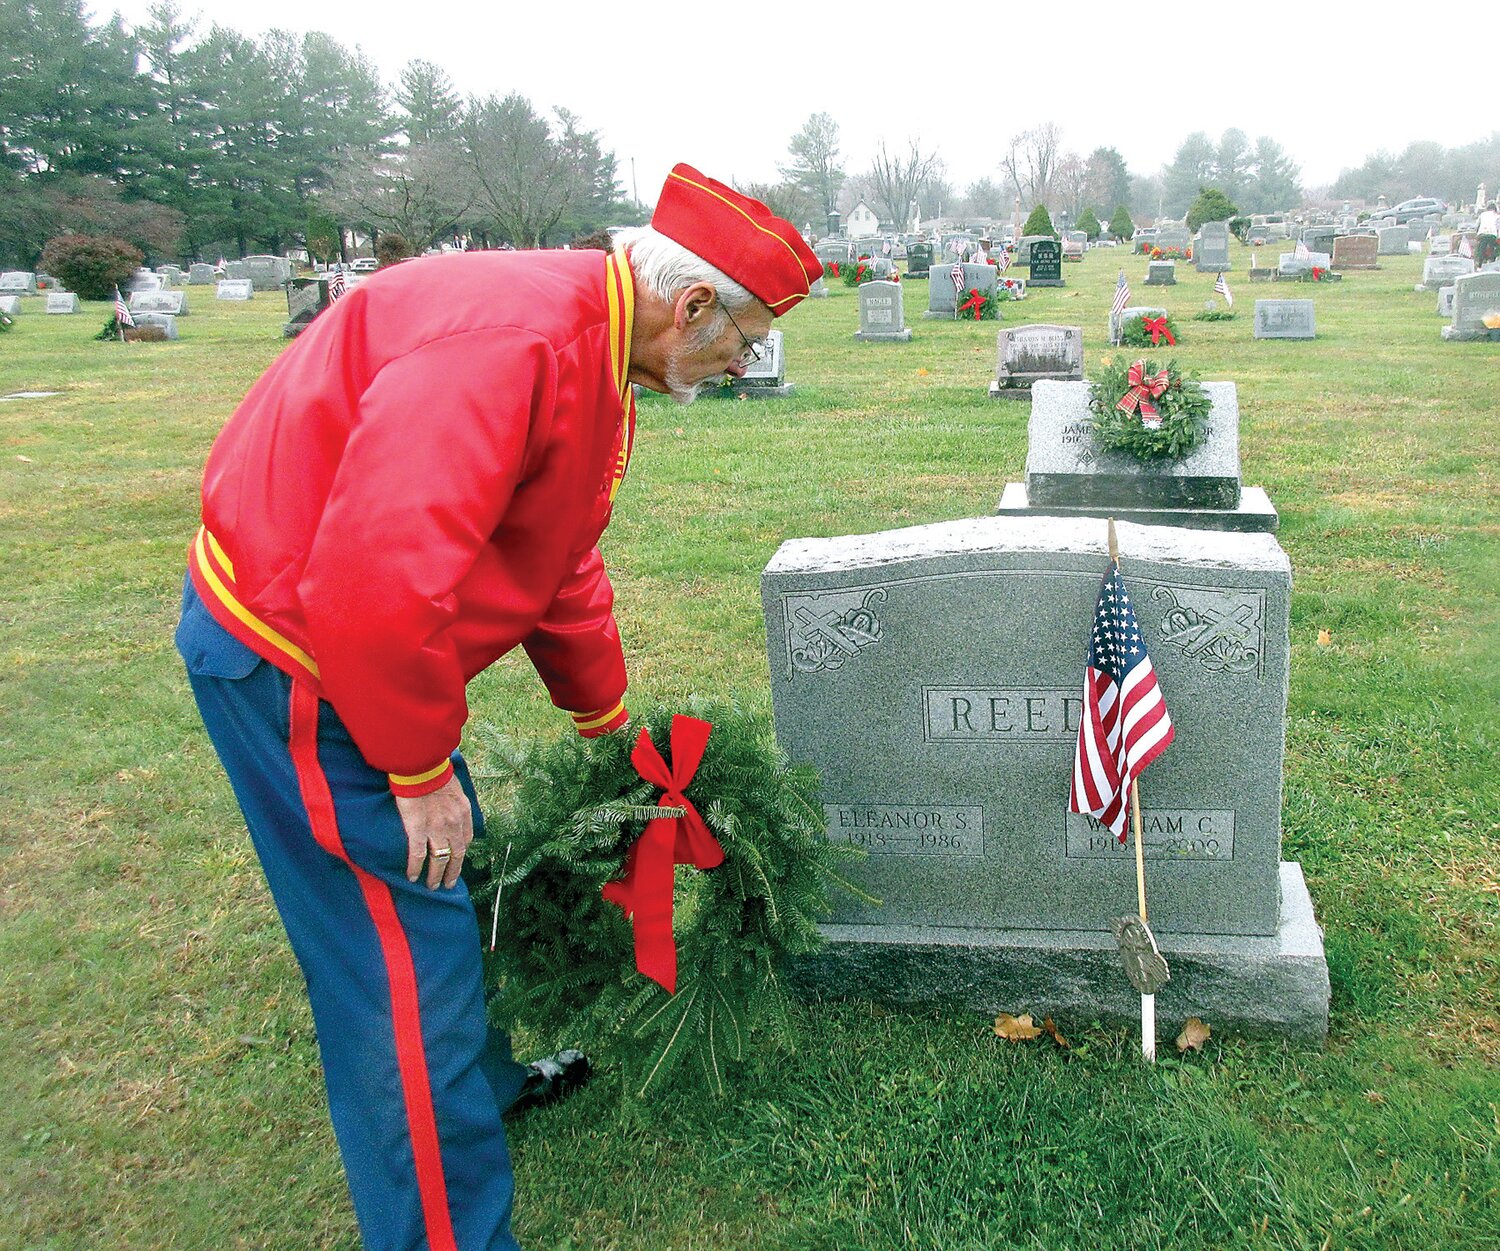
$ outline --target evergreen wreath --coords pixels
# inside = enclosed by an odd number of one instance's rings
[[[841,265],[848,265],[848,262],[828,261],[823,262],[823,273],[825,280],[837,279],[841,277]]]
[[[1143,461],[1161,458],[1180,459],[1204,440],[1212,401],[1194,377],[1184,378],[1170,359],[1165,366],[1165,385],[1160,394],[1144,394],[1131,380],[1133,370],[1149,387],[1163,371],[1153,360],[1101,359],[1101,374],[1091,387],[1090,404],[1096,440],[1102,449],[1128,453]],[[1121,411],[1119,404],[1131,392],[1139,405],[1132,412]],[[1147,426],[1146,404],[1155,408],[1154,424]]]
[[[680,811],[655,807],[662,790],[640,776],[630,758],[643,724],[669,763],[672,714],[655,708],[620,731],[589,740],[572,734],[559,741],[518,744],[482,729],[492,768],[474,772],[490,819],[465,856],[464,875],[481,915],[493,924],[498,891],[497,949],[488,956],[485,976],[491,1019],[504,1027],[516,1022],[559,1044],[576,1044],[622,1065],[625,1097],[638,1098],[672,1076],[722,1095],[728,1066],[752,1054],[752,1033],[770,1044],[793,1045],[779,964],[821,946],[816,920],[827,913],[831,883],[863,895],[835,871],[838,865],[862,853],[827,841],[815,770],[791,764],[776,744],[769,718],[726,702],[693,700],[688,712],[713,724],[698,771],[684,790],[724,852],[724,862],[710,870],[679,869],[675,878],[674,927],[678,969],[676,994],[636,971],[633,928],[620,907],[602,898],[601,889],[624,875],[628,852],[650,819]]]
[[[1236,315],[1234,310],[1213,308],[1201,310],[1193,315],[1193,320],[1207,322],[1214,322],[1236,320]]]
[[[995,289],[982,292],[977,288],[969,288],[959,294],[961,298],[956,299],[955,318],[959,320],[998,320],[1000,316],[999,307]],[[1007,290],[1007,299],[1013,298]]]
[[[1154,347],[1151,337],[1144,324],[1144,315],[1137,315],[1132,317],[1121,326],[1121,345],[1131,347]],[[1166,328],[1172,339],[1180,342],[1180,335],[1175,321],[1169,313],[1166,317]]]
[[[842,281],[845,286],[857,286],[875,280],[873,257],[862,256],[855,262],[847,263],[843,266]]]

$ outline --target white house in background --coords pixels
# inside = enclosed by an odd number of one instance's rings
[[[875,236],[879,230],[879,218],[862,198],[846,216],[845,227],[846,237],[853,239]]]

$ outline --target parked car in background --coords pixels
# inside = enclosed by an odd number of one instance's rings
[[[376,271],[378,267],[378,261],[371,257],[357,258],[348,265],[350,271],[356,273],[368,273]]]
[[[1397,224],[1404,224],[1412,220],[1434,213],[1441,215],[1447,211],[1448,207],[1446,203],[1438,198],[1420,197],[1405,201],[1395,206],[1389,213]]]

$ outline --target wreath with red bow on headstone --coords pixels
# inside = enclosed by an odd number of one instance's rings
[[[576,1046],[620,1063],[626,1098],[638,1098],[668,1078],[698,1080],[722,1094],[729,1067],[761,1043],[789,1042],[789,1023],[778,971],[783,960],[816,951],[831,884],[853,889],[835,870],[859,852],[828,842],[815,770],[791,765],[776,743],[769,719],[726,703],[693,702],[691,717],[654,710],[611,735],[517,745],[487,732],[493,767],[475,770],[488,820],[467,853],[463,874],[488,934],[485,977],[491,1018],[502,1025],[522,1024],[536,1038]]]
[[[1195,378],[1184,377],[1170,360],[1163,368],[1146,359],[1112,361],[1108,356],[1101,363],[1100,377],[1091,386],[1090,406],[1096,442],[1102,449],[1125,452],[1143,461],[1160,458],[1180,459],[1203,441],[1213,403]]]

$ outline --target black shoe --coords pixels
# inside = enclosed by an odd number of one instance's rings
[[[507,1116],[523,1113],[555,1102],[575,1092],[587,1083],[592,1074],[592,1064],[585,1054],[575,1049],[568,1049],[530,1063],[527,1074],[519,1093],[507,1112]]]

